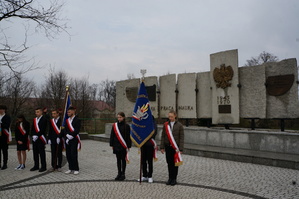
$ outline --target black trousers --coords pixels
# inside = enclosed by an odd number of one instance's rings
[[[125,175],[126,167],[126,158],[125,160],[126,154],[126,150],[121,150],[119,151],[114,151],[115,155],[116,153],[117,162],[118,174],[121,175]]]
[[[143,176],[144,177],[152,178],[153,168],[153,156],[154,150],[153,146],[148,146],[146,145],[141,147],[142,160]]]
[[[51,144],[51,164],[52,168],[57,169],[57,168],[61,168],[62,162],[62,144],[61,142],[58,144]]]
[[[2,140],[1,138],[0,145],[0,166],[1,164],[1,159],[2,161],[1,154],[3,154],[3,164],[6,165],[7,165],[8,157],[8,145],[6,140]]]
[[[41,168],[47,169],[46,168],[46,159],[45,148],[45,144],[39,139],[37,140],[35,141],[37,142],[33,142],[33,150],[34,166],[35,168],[39,168],[39,157],[41,161]]]
[[[169,179],[177,180],[175,179],[177,179],[178,171],[178,166],[175,166],[174,158],[175,152],[175,150],[170,146],[166,146],[165,149],[166,155],[166,159],[168,166]]]
[[[69,166],[69,170],[72,170],[79,171],[78,156],[78,148],[77,150],[78,144],[78,140],[75,138],[71,139],[73,140],[69,140],[68,144],[66,144],[66,155]]]

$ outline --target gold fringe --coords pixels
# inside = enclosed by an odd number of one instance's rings
[[[183,165],[183,161],[175,163],[175,166],[179,166]]]

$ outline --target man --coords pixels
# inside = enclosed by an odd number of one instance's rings
[[[51,163],[52,169],[51,167],[50,171],[56,171],[54,170],[61,171],[62,159],[62,151],[61,132],[60,128],[61,124],[61,119],[58,111],[57,110],[53,110],[51,113],[53,118],[50,120],[50,124],[48,138],[48,144],[52,145],[51,146]]]
[[[64,173],[69,174],[73,172],[75,175],[79,174],[78,153],[78,149],[80,149],[81,142],[80,140],[79,133],[81,126],[81,122],[79,118],[75,115],[76,111],[75,107],[70,106],[68,109],[67,114],[69,118],[66,121],[65,131],[66,147],[66,155],[69,166],[69,170]]]
[[[43,116],[43,112],[41,108],[36,108],[35,111],[36,118],[34,118],[33,123],[31,129],[31,131],[33,147],[34,167],[29,170],[32,171],[39,170],[40,173],[46,171],[46,162],[45,145],[47,144],[46,135],[47,123],[48,123],[47,119]],[[41,168],[39,169],[39,157],[41,161]]]
[[[161,142],[160,149],[161,147],[161,152],[163,155],[165,151],[166,153],[166,158],[168,166],[169,179],[168,180],[166,184],[167,185],[171,185],[173,186],[177,184],[178,166],[182,164],[183,163],[181,159],[181,153],[183,152],[184,144],[184,131],[183,126],[180,122],[176,121],[176,119],[177,115],[175,111],[171,111],[168,113],[168,117],[169,121],[164,123],[163,129],[161,137]]]
[[[11,140],[11,133],[10,128],[11,120],[10,116],[6,114],[7,107],[4,105],[0,105],[0,164],[1,170],[3,170],[7,169],[8,153],[8,144]],[[1,150],[3,154],[3,165],[1,168]]]

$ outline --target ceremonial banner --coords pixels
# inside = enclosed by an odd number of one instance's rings
[[[151,138],[154,133],[154,126],[152,114],[149,103],[148,97],[144,83],[143,81],[140,85],[139,91],[138,93],[136,102],[132,118],[132,126],[130,134],[131,134],[131,139],[138,148],[139,148]]]
[[[70,96],[68,91],[67,89],[66,94],[64,110],[63,114],[62,123],[61,127],[64,128],[66,124],[66,120],[68,119],[67,111],[68,109],[71,105],[71,101]]]

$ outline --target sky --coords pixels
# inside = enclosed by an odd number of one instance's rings
[[[31,25],[27,42],[30,47],[25,56],[34,57],[34,61],[42,68],[25,74],[36,82],[42,83],[49,73],[50,67],[67,72],[72,78],[88,78],[91,83],[98,83],[106,79],[117,81],[127,79],[127,74],[134,74],[135,78],[141,77],[140,69],[147,69],[146,76],[160,76],[172,73],[189,73],[210,71],[210,54],[227,50],[238,49],[239,67],[244,66],[247,59],[258,56],[263,51],[269,52],[275,55],[281,60],[289,58],[299,58],[299,0],[293,0],[208,0],[114,0],[66,0],[60,17],[68,19],[67,23],[69,27],[68,31],[70,35],[63,33],[57,35],[55,39],[47,39],[41,32],[35,33]],[[8,30],[10,39],[16,43],[24,38],[23,27],[17,20],[10,22]]]

